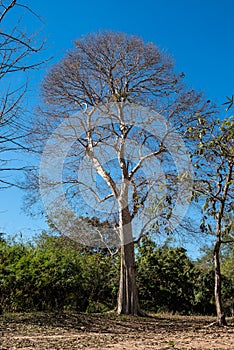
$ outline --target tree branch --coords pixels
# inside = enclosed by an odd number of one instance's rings
[[[2,13],[0,17],[0,22],[1,22],[9,10],[15,6],[16,2],[16,0],[12,0],[11,2],[5,9]]]
[[[162,145],[161,148],[157,151],[151,153],[141,158],[137,164],[130,172],[128,176],[128,180],[131,180],[133,176],[136,172],[141,166],[142,164],[145,160],[158,155],[164,152],[166,152],[166,150]]]

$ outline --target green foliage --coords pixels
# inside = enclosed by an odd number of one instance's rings
[[[97,252],[85,249],[66,237],[54,236],[44,233],[31,244],[18,241],[7,241],[3,239],[0,242],[0,289],[1,301],[4,311],[24,311],[73,310],[85,312],[103,312],[115,308],[118,290],[120,259],[119,254],[114,257],[108,256],[106,252]],[[187,256],[184,248],[171,248],[169,239],[161,248],[153,242],[149,236],[145,236],[137,250],[137,265],[138,271],[137,275],[141,305],[147,311],[160,312],[167,311],[177,313],[215,314],[215,308],[213,294],[214,284],[212,260],[212,251],[206,248],[203,257],[196,262],[192,262]],[[223,288],[224,306],[229,313],[233,304],[234,282],[232,271],[234,267],[234,254],[232,248],[224,250],[222,255],[223,277]]]
[[[37,241],[35,245],[2,242],[0,246],[1,253],[0,266],[1,302],[5,310],[14,311],[45,310],[52,310],[56,309],[61,310],[69,308],[75,309],[81,311],[85,311],[89,304],[90,300],[102,303],[107,307],[111,307],[115,299],[116,295],[112,295],[112,272],[115,266],[110,257],[103,257],[99,254],[88,253],[81,249],[76,247],[73,241],[62,237],[52,237],[44,234]]]
[[[221,269],[223,277],[223,290],[225,294],[224,306],[226,310],[227,314],[232,314],[233,316],[234,310],[234,276],[233,272],[234,268],[234,245],[230,245],[224,250],[223,254],[222,263],[222,267]]]
[[[231,280],[233,285],[234,285],[234,276],[233,272],[234,268],[234,244],[226,247],[226,249],[223,249],[223,256],[222,269],[222,273],[226,276]]]
[[[234,150],[233,146],[234,134],[234,119],[231,115],[229,118],[212,122],[210,126],[210,132],[200,136],[200,142],[192,157],[193,161],[196,166],[194,181],[194,190],[195,194],[194,199],[201,205],[202,211],[202,215],[200,227],[201,232],[213,235],[215,236],[213,251],[214,265],[214,272],[213,277],[216,281],[214,290],[218,322],[221,326],[226,324],[223,307],[230,291],[228,287],[227,279],[221,273],[220,265],[221,259],[221,249],[224,244],[229,244],[234,242],[233,205],[233,199],[234,183],[233,179],[234,171]],[[203,305],[203,300],[199,301],[205,293],[198,294],[198,304]],[[232,106],[232,100],[228,100],[229,107],[228,108]]]
[[[215,313],[214,290],[214,273],[212,269],[208,268],[208,269],[203,267],[199,265],[197,265],[196,270],[196,280],[194,280],[194,303],[193,308],[194,312],[198,314],[209,315],[214,315]]]
[[[145,237],[139,249],[138,260],[138,278],[140,299],[144,307],[144,308],[156,311],[165,311],[187,313],[192,310],[193,300],[193,283],[195,276],[195,268],[193,264],[186,255],[186,250],[182,248],[170,248],[166,242],[163,247],[158,247],[147,237]]]
[[[203,214],[200,227],[201,231],[206,233],[218,235],[226,241],[234,240],[233,235],[233,197],[234,183],[233,179],[234,163],[234,150],[233,146],[234,134],[234,117],[232,116],[221,121],[217,120],[210,125],[211,131],[208,138],[204,136],[193,156],[193,161],[196,168],[194,182],[194,199],[202,205],[202,212]],[[217,223],[219,223],[219,229],[217,229]]]
[[[197,274],[197,278],[194,282],[195,292],[195,306],[194,310],[200,314],[215,314],[214,289],[214,282],[213,253],[213,249],[207,248],[207,246],[204,250],[204,255],[196,263]],[[227,315],[231,315],[234,304],[234,280],[233,275],[234,263],[233,246],[224,246],[221,251],[220,260],[221,260],[222,272],[221,276],[222,280],[222,295],[224,310]]]
[[[214,287],[213,250],[205,248],[203,257],[194,263],[187,257],[185,248],[173,248],[169,246],[170,239],[162,247],[158,247],[147,235],[143,239],[138,251],[137,259],[138,267],[138,281],[140,298],[143,308],[156,312],[165,311],[175,313],[213,315],[215,314]],[[227,254],[222,257],[223,264],[227,267],[222,277],[223,281],[222,291],[224,303],[227,313],[230,313],[230,308],[233,304],[233,296],[234,280],[230,280],[234,266],[234,257],[230,261]]]

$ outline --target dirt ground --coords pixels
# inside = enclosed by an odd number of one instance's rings
[[[188,349],[192,350],[203,349],[229,350],[234,349],[234,319],[228,319],[228,327],[218,327],[211,323],[216,319],[208,317],[156,315],[148,317],[135,317],[117,316],[113,313],[89,315],[72,313],[37,313],[35,314],[6,314],[0,317],[0,333],[1,337],[0,346],[0,350],[30,350],[34,349],[39,350],[69,350],[82,349],[123,350],[128,349],[132,350],[155,349],[160,349],[162,350],[171,349],[177,350]]]

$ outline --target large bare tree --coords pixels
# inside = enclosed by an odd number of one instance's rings
[[[199,127],[198,118],[210,118],[212,109],[202,96],[194,91],[186,89],[183,83],[183,74],[176,74],[173,69],[173,63],[170,57],[161,51],[152,43],[145,43],[141,38],[114,32],[103,32],[88,35],[75,42],[75,48],[68,52],[64,59],[53,67],[44,80],[42,90],[44,102],[35,123],[33,142],[42,149],[47,136],[48,140],[44,150],[40,170],[40,187],[47,214],[63,233],[76,235],[85,244],[92,244],[97,241],[98,232],[87,235],[87,228],[81,229],[79,217],[93,213],[102,218],[113,222],[113,240],[105,241],[105,236],[102,231],[100,240],[105,244],[120,245],[121,253],[121,269],[118,299],[118,314],[140,314],[136,280],[134,246],[148,228],[162,224],[172,231],[184,216],[183,208],[188,204],[189,190],[192,172],[186,146],[179,133],[185,134],[190,124]]]

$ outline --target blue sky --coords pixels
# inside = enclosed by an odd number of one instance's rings
[[[73,40],[86,33],[103,29],[111,29],[139,35],[147,41],[151,41],[174,56],[177,69],[185,72],[188,82],[193,85],[196,89],[205,91],[210,97],[219,101],[223,101],[225,95],[232,92],[234,76],[233,61],[234,52],[233,33],[234,2],[230,0],[198,0],[194,1],[178,0],[151,0],[139,1],[128,0],[110,1],[103,0],[99,1],[68,1],[64,7],[64,1],[43,1],[37,2],[32,0],[32,5],[36,12],[41,14],[47,26],[44,31],[49,40],[48,45],[52,54],[57,53],[58,60],[65,51],[73,46]]]
[[[54,56],[45,69],[31,75],[31,91],[29,104],[33,107],[37,99],[38,87],[43,76],[52,64],[60,60],[64,53],[74,45],[72,41],[87,33],[99,30],[115,30],[140,35],[146,41],[151,41],[166,51],[174,57],[176,69],[185,73],[187,83],[195,89],[204,91],[208,98],[220,104],[225,101],[225,96],[233,94],[234,71],[233,67],[234,53],[233,36],[234,0],[228,0],[148,0],[140,1],[136,0],[102,1],[40,1],[33,0],[27,2],[36,13],[41,16],[43,23],[30,16],[24,24],[30,32],[41,30],[41,35],[47,39],[46,49],[43,53],[44,57]],[[24,233],[37,232],[45,225],[38,219],[30,219],[22,210],[22,196],[16,188],[1,192],[0,211],[0,231],[6,232],[12,235],[20,231]],[[9,26],[14,26],[14,16],[12,16]]]

